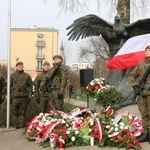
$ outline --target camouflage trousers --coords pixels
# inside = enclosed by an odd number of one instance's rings
[[[25,121],[27,107],[28,103],[27,102],[27,98],[14,98],[11,106],[12,120],[12,122],[13,126],[17,128],[21,127],[25,127],[25,123],[26,119]]]
[[[50,108],[53,109],[59,110],[62,111],[63,109],[64,101],[64,97],[63,95],[61,99],[59,98],[58,97],[59,90],[52,90],[49,95],[49,100]]]
[[[50,110],[49,97],[48,96],[46,97],[40,97],[40,111],[44,113],[51,111]]]
[[[138,108],[141,114],[143,127],[144,129],[149,128],[150,130],[150,96],[144,96],[146,97],[141,96],[138,96]]]

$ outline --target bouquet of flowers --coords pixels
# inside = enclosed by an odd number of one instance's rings
[[[125,112],[121,114],[119,114],[115,116],[114,114],[114,110],[110,107],[108,107],[105,111],[101,111],[97,116],[99,120],[97,120],[101,123],[102,133],[101,138],[99,141],[99,135],[97,132],[97,125],[93,126],[94,131],[93,135],[95,135],[96,137],[95,140],[98,146],[104,146],[108,145],[114,147],[123,148],[124,146],[127,150],[128,149],[132,148],[137,150],[141,149],[141,147],[139,141],[135,138],[140,135],[143,129],[142,128],[142,123],[140,118],[128,112]],[[122,118],[127,117],[126,121]],[[125,123],[130,122],[130,125]],[[132,119],[130,118],[131,116],[132,118]]]
[[[48,142],[46,146],[54,146],[54,142],[59,148],[73,146],[90,145],[92,137],[95,139],[93,143],[99,146],[106,146],[106,145],[120,148],[125,147],[126,149],[133,148],[136,150],[138,150],[141,148],[139,143],[136,138],[136,136],[140,135],[142,131],[142,124],[141,119],[134,115],[128,112],[122,112],[121,114],[115,115],[115,112],[110,106],[105,109],[95,113],[86,108],[77,108],[67,113],[60,111],[53,110],[48,113],[41,113],[33,118],[27,125],[27,129],[26,133],[29,140],[35,140],[35,142],[45,147],[44,143]]]
[[[108,87],[106,86],[109,86],[107,81],[103,78],[96,78],[90,82],[86,88],[89,93],[89,94],[91,97],[95,97],[96,95],[101,89],[106,88]]]
[[[95,102],[95,103],[99,105],[100,104],[104,106],[107,106],[112,105],[118,103],[122,100],[123,97],[121,93],[116,90],[114,86],[110,86],[107,81],[103,78],[97,78],[93,80],[92,80],[88,85],[86,88],[90,96],[94,98]]]

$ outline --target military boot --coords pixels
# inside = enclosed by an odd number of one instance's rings
[[[144,142],[149,141],[149,135],[150,137],[149,132],[149,130],[148,129],[144,129],[144,130],[141,134],[141,135],[137,137],[137,140],[140,142]]]

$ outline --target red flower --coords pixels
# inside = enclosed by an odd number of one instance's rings
[[[120,137],[118,140],[119,143],[123,141],[122,140]]]
[[[132,148],[132,144],[130,143],[128,143],[127,146],[128,149]]]
[[[125,135],[123,138],[124,141],[127,141],[128,139],[129,138]]]
[[[28,136],[33,136],[33,134],[31,130],[28,130],[27,133]]]
[[[118,135],[121,136],[122,136],[122,132],[119,132]]]
[[[116,139],[116,136],[112,136],[112,139]]]

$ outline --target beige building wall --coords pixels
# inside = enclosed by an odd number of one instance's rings
[[[32,29],[12,28],[11,31],[11,52],[10,56],[11,60],[11,67],[15,67],[16,62],[19,61],[23,61],[24,65],[24,70],[29,71],[34,71],[38,72],[42,70],[41,69],[40,63],[45,61],[46,60],[50,62],[50,63],[52,67],[52,56],[58,54],[58,30],[50,28],[38,28]]]

